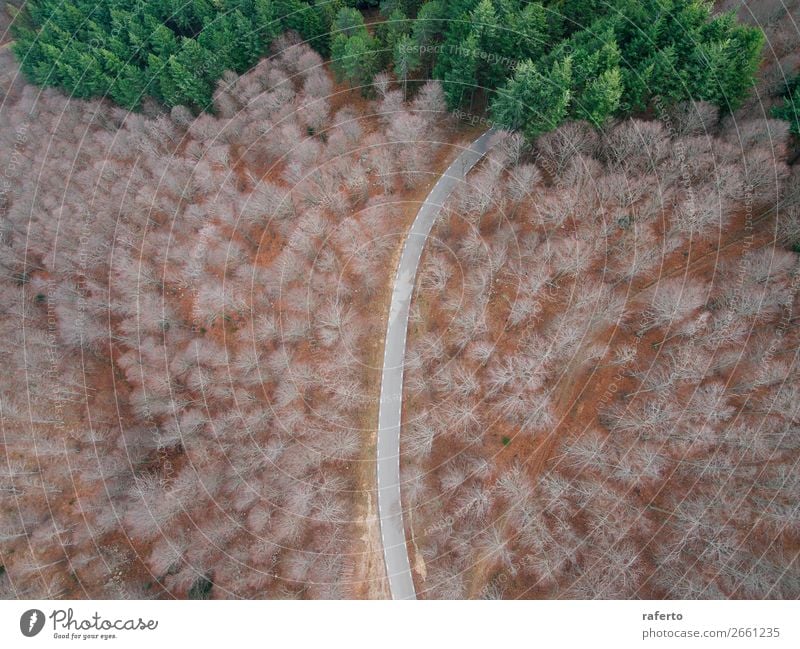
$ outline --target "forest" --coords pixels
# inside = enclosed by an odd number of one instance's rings
[[[448,205],[424,260],[414,309],[408,360],[406,433],[403,438],[404,504],[411,512],[418,594],[436,598],[797,598],[800,594],[797,456],[800,445],[797,305],[800,282],[800,177],[784,163],[787,124],[779,121],[720,122],[713,104],[680,105],[660,122],[626,120],[598,136],[587,123],[571,123],[537,139],[534,151],[527,151],[521,137],[507,137]]]
[[[797,166],[794,79],[800,64],[796,33],[780,7],[763,4],[756,17],[772,50],[760,68],[753,94],[731,113],[708,100],[658,106],[657,119],[628,118],[594,129],[590,120],[570,121],[532,140],[502,133],[490,155],[446,205],[424,257],[412,314],[407,360],[405,432],[402,441],[403,499],[417,595],[422,598],[795,599],[800,596],[800,490],[796,469],[800,440],[798,290],[800,286],[800,173]]]
[[[361,10],[345,2],[303,2],[299,0],[204,0],[132,3],[121,0],[30,0],[14,23],[14,50],[27,77],[36,84],[60,87],[75,97],[110,97],[124,107],[137,108],[147,96],[171,105],[187,105],[198,110],[213,110],[212,93],[223,71],[245,72],[262,56],[277,35],[291,28],[322,55],[329,55],[337,77],[370,93],[372,77],[388,68],[405,84],[412,77],[440,79],[450,109],[474,103],[476,93],[490,105],[495,123],[533,137],[573,118],[601,125],[608,119],[646,110],[656,98],[663,104],[693,99],[711,102],[728,112],[740,106],[753,83],[764,42],[760,29],[738,23],[733,12],[713,15],[710,3],[684,0],[545,0],[541,3],[518,0],[382,1],[378,18],[367,27]]]
[[[381,313],[372,306],[384,288],[382,270],[403,232],[408,201],[438,156],[437,144],[418,141],[420,132],[434,137],[446,116],[441,88],[433,81],[405,104],[398,89],[360,107],[336,92],[318,54],[293,36],[275,40],[271,54],[243,76],[227,71],[214,90],[214,113],[195,117],[185,106],[152,116],[129,112],[106,102],[69,99],[51,88],[41,92],[16,75],[9,51],[1,52],[3,70],[2,151],[8,185],[2,193],[0,358],[7,373],[0,395],[3,459],[0,476],[0,587],[5,598],[274,597],[338,598],[380,593],[380,580],[362,574],[372,555],[364,540],[363,481],[369,478],[364,459],[374,405],[372,352],[381,333]]]
[[[446,168],[483,130],[494,128],[490,150],[444,203],[420,260],[405,351],[400,468],[405,529],[416,594],[427,599],[600,598],[800,598],[800,388],[798,302],[800,283],[800,42],[795,23],[799,1],[594,0],[309,0],[31,0],[5,7],[10,27],[0,44],[0,426],[0,598],[168,599],[389,597],[374,481],[384,339],[397,261],[417,211]]]

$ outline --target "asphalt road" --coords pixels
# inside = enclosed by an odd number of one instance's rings
[[[441,207],[451,192],[485,153],[493,130],[489,130],[464,149],[439,179],[421,207],[408,233],[395,276],[386,335],[380,399],[377,450],[377,479],[379,516],[385,563],[392,599],[416,599],[404,533],[400,485],[400,440],[404,357],[410,305],[420,258],[428,236]]]

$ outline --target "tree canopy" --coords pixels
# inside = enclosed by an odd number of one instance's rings
[[[731,13],[712,17],[710,6],[702,2],[682,0],[618,0],[605,12],[594,12],[596,19],[582,30],[570,21],[568,12],[560,29],[550,28],[556,39],[543,57],[520,62],[506,83],[498,88],[492,107],[494,115],[501,121],[510,111],[509,103],[522,103],[522,122],[533,132],[556,119],[585,119],[598,126],[611,116],[622,116],[648,109],[657,98],[666,104],[692,99],[710,101],[725,111],[735,110],[742,103],[750,89],[760,60],[764,37],[760,30],[739,25]],[[572,69],[567,107],[557,103],[551,116],[542,115],[543,107],[524,103],[526,98],[546,91],[528,87],[529,84],[561,87],[562,77],[553,77],[568,60]],[[534,63],[541,72],[531,75],[529,63]],[[570,34],[567,38],[557,40],[563,34]]]
[[[784,94],[784,99],[782,103],[774,108],[772,112],[775,117],[788,121],[790,125],[790,132],[796,136],[800,136],[800,74],[787,84],[786,92]]]
[[[209,107],[216,82],[225,70],[246,71],[263,55],[276,35],[287,29],[293,29],[323,54],[327,54],[332,5],[341,3],[316,3],[291,0],[165,0],[156,3],[140,0],[29,0],[13,26],[15,41],[13,48],[24,72],[31,81],[40,85],[59,87],[71,95],[82,98],[107,96],[126,108],[137,109],[145,96],[152,96],[169,105],[186,104],[202,110]]]
[[[127,108],[138,108],[144,96],[152,96],[171,106],[184,103],[200,111],[209,107],[216,83],[225,70],[246,71],[264,54],[275,36],[292,29],[321,53],[329,56],[338,79],[367,90],[375,73],[387,67],[402,81],[432,76],[442,81],[448,106],[452,109],[471,103],[476,92],[487,98],[494,119],[502,125],[518,127],[532,136],[569,119],[582,119],[600,127],[607,119],[647,111],[656,100],[665,105],[690,99],[709,101],[725,111],[735,110],[749,93],[765,41],[761,30],[739,24],[733,13],[715,14],[706,0],[453,0],[361,2],[354,0],[169,0],[153,3],[142,0],[30,0],[15,25],[15,51],[27,76],[37,84],[56,86],[77,97],[108,96]],[[366,26],[361,10],[379,4],[383,18]]]

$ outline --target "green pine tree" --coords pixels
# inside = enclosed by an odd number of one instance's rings
[[[576,118],[586,120],[598,127],[602,126],[611,115],[618,110],[623,90],[622,79],[619,67],[614,67],[605,71],[588,85],[582,94],[574,103],[575,107],[573,113]]]
[[[492,112],[496,122],[505,127],[520,128],[528,138],[532,139],[545,132],[555,128],[566,118],[571,97],[570,88],[572,81],[572,59],[568,57],[561,61],[556,61],[550,70],[542,73],[532,61],[526,61],[517,66],[513,77],[498,93],[492,105]]]
[[[467,97],[471,97],[476,85],[476,79],[478,63],[478,36],[473,32],[466,38],[462,44],[453,43],[445,59],[445,51],[439,56],[443,67],[447,67],[443,77],[443,88],[447,104],[450,109],[454,109],[463,105]]]
[[[800,74],[787,84],[783,103],[776,106],[771,110],[774,117],[788,121],[790,126],[790,132],[796,136],[800,136]]]
[[[394,72],[396,77],[403,82],[404,95],[407,89],[407,81],[411,73],[419,67],[420,63],[419,50],[415,47],[413,38],[408,35],[402,37],[396,44],[393,51]]]
[[[342,68],[345,78],[351,86],[361,87],[362,93],[366,94],[369,90],[372,79],[378,71],[378,60],[375,41],[368,35],[356,34],[347,39],[342,60]]]

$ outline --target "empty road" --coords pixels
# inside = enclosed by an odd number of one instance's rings
[[[385,563],[392,599],[416,599],[405,538],[401,503],[400,480],[400,440],[404,357],[410,304],[420,257],[433,224],[444,202],[455,187],[486,152],[489,140],[494,131],[490,129],[463,150],[439,179],[421,207],[407,235],[395,277],[386,334],[379,413],[377,449],[377,481],[379,517]]]

